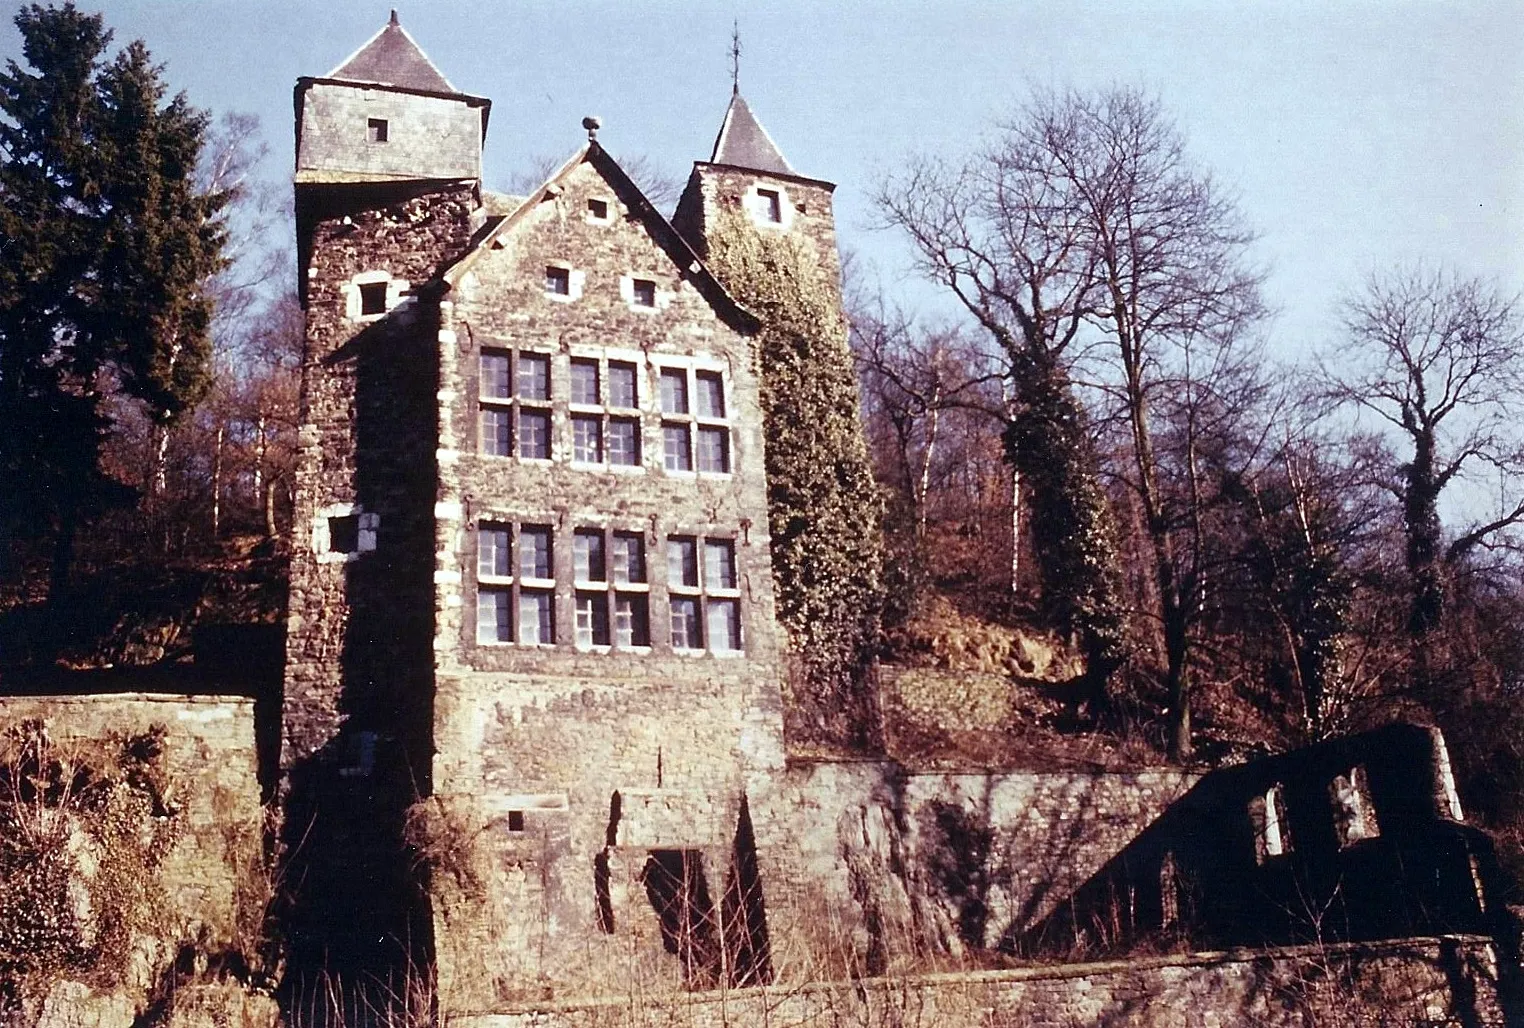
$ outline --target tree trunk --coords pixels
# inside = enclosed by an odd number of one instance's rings
[[[1011,473],[1011,531],[1010,588],[1013,596],[1017,594],[1020,586],[1020,573],[1021,485],[1020,472],[1013,463],[1010,467]]]
[[[215,432],[212,477],[212,519],[211,531],[214,544],[220,536],[220,526],[222,474],[224,427],[220,422]]]

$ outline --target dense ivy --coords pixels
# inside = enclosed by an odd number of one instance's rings
[[[800,726],[831,741],[871,745],[878,734],[866,675],[878,643],[883,599],[881,534],[882,502],[872,472],[861,423],[854,371],[834,275],[822,266],[814,250],[794,237],[761,236],[743,216],[729,211],[719,218],[707,237],[711,267],[735,297],[762,321],[757,343],[765,434],[771,544],[779,617],[787,631],[795,662],[793,706],[806,723]]]
[[[1032,543],[1050,623],[1076,636],[1086,657],[1088,676],[1097,702],[1105,701],[1105,683],[1126,657],[1126,614],[1121,592],[1120,565],[1109,506],[1098,480],[1088,421],[1060,364],[1023,351],[1011,352],[1016,402],[1005,432],[1006,457],[1019,471],[1031,513]]]

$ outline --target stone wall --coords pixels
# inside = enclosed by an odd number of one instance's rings
[[[127,977],[112,994],[97,994],[81,982],[59,984],[53,1006],[73,1008],[79,995],[106,1009],[141,1010],[184,944],[205,958],[220,959],[233,952],[252,963],[256,957],[270,885],[264,862],[264,821],[256,756],[254,700],[240,697],[119,694],[0,697],[0,730],[30,719],[42,720],[57,748],[66,753],[71,740],[105,741],[147,733],[156,726],[164,728],[165,805],[175,820],[173,842],[154,875],[166,905],[159,913],[162,937],[139,939]]]
[[[476,179],[480,177],[483,127],[481,100],[420,95],[395,89],[344,84],[303,82],[298,88],[300,127],[297,156],[298,176],[416,179]],[[371,142],[368,123],[373,119],[385,120],[387,139]]]
[[[1106,963],[860,980],[853,982],[657,997],[640,994],[638,981],[611,981],[603,999],[578,1003],[527,1005],[516,1012],[446,1018],[449,1028],[605,1028],[668,1025],[708,1028],[729,1025],[785,1025],[807,1028],[1073,1028],[1098,1025],[1134,1028],[1178,1028],[1182,1026],[1250,1026],[1262,1028],[1500,1028],[1505,1022],[1498,1000],[1496,959],[1488,941],[1477,937],[1450,937],[1355,945],[1191,954]]]

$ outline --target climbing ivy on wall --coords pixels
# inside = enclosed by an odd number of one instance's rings
[[[791,703],[795,734],[806,731],[820,740],[869,747],[877,742],[877,721],[866,676],[878,640],[882,602],[881,499],[873,478],[860,418],[856,381],[836,284],[811,247],[792,237],[761,236],[739,212],[724,212],[707,234],[710,266],[732,294],[762,321],[757,341],[765,435],[771,542],[779,618],[787,630],[794,660]]]

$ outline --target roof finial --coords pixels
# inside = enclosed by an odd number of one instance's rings
[[[394,26],[399,26],[400,23],[396,9],[391,9],[390,14],[389,25]]]
[[[739,61],[742,53],[738,25],[738,19],[733,24],[733,29],[730,52],[730,57],[732,66],[733,94],[739,95]]]
[[[587,130],[589,141],[596,141],[598,131],[601,127],[601,119],[596,116],[587,116],[582,119],[582,127]]]

